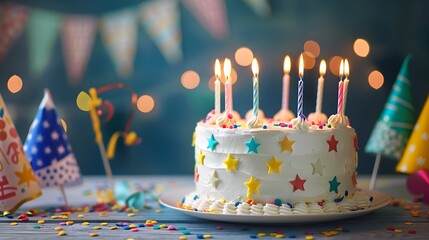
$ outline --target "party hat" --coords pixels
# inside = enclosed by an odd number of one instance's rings
[[[7,109],[1,94],[0,95],[0,166],[0,211],[10,211],[12,212],[19,208],[22,204],[36,198],[41,195],[40,188],[37,179],[34,175],[25,153],[22,148],[22,143]]]
[[[25,143],[24,148],[41,186],[44,187],[52,187],[56,186],[61,187],[80,183],[81,179],[80,170],[78,166],[74,155],[58,116],[49,90],[45,90],[43,98],[29,132]]]
[[[380,154],[384,156],[399,160],[409,136],[415,121],[414,112],[414,108],[412,104],[411,81],[409,80],[408,65],[412,55],[408,55],[405,59],[391,91],[388,100],[385,105],[384,109],[372,132],[365,149],[365,152],[370,153]]]
[[[404,153],[401,159],[396,168],[396,171],[410,174],[420,169],[424,169],[429,170],[429,111],[429,95],[425,104],[416,124],[409,140],[405,148]]]

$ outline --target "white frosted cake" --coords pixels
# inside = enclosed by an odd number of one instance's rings
[[[231,214],[277,215],[311,213],[324,213],[362,209],[370,206],[372,198],[356,190],[357,146],[357,137],[354,129],[350,127],[346,116],[332,115],[327,124],[318,124],[310,123],[302,119],[289,124],[279,122],[275,123],[264,118],[264,125],[260,128],[247,128],[245,123],[237,123],[231,128],[220,127],[208,121],[202,121],[197,124],[194,138],[195,148],[195,191],[186,196],[180,204],[184,209]]]

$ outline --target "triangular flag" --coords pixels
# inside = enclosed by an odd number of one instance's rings
[[[105,45],[108,49],[112,59],[116,66],[118,74],[122,76],[127,76],[133,72],[133,63],[136,50],[137,28],[136,12],[133,10],[125,10],[123,11],[110,14],[103,17],[101,23],[101,31]]]
[[[421,169],[429,170],[429,96],[428,96],[425,104],[416,124],[409,140],[405,148],[404,153],[401,159],[396,168],[396,171],[410,174],[415,172]]]
[[[24,203],[36,198],[42,194],[36,177],[33,172],[28,160],[22,147],[22,143],[2,97],[0,94],[0,211],[14,211],[20,207]]]
[[[27,21],[27,10],[25,7],[9,3],[0,3],[0,28],[2,32],[0,35],[0,60],[2,60],[13,43],[21,33]]]
[[[227,18],[225,2],[224,0],[183,0],[188,9],[193,13],[198,20],[213,37],[220,39],[227,37],[229,33],[228,21]]]
[[[262,17],[264,17],[270,15],[271,11],[271,9],[270,4],[268,0],[245,0],[245,1],[253,10],[256,14]]]
[[[176,63],[182,59],[181,41],[180,18],[177,0],[161,0],[159,1],[153,1],[142,3],[140,10],[140,14],[141,22],[148,32],[150,37],[152,38],[163,54],[169,63]]]
[[[62,36],[63,48],[67,72],[68,72],[69,82],[73,85],[79,84],[82,80],[88,61],[94,40],[96,28],[96,22],[94,18],[86,16],[69,15],[71,16],[64,17],[62,23],[62,30],[61,34]]]
[[[60,20],[60,15],[56,13],[48,11],[43,10],[35,9],[30,14],[28,30],[29,32],[29,55],[30,71],[34,74],[38,74],[42,72],[48,64],[55,42],[59,30]]]
[[[383,111],[372,132],[365,149],[366,153],[371,153],[380,154],[384,156],[399,160],[414,124],[415,120],[414,113],[414,108],[412,103],[411,82],[409,79],[408,64],[412,55],[408,55],[404,60],[403,64],[394,84]]]
[[[44,96],[40,105],[37,113],[28,133],[26,141],[24,145],[24,149],[37,176],[39,182],[42,187],[57,187],[78,184],[81,180],[80,170],[66,135],[62,126],[61,121],[57,114],[50,92],[45,90]]]

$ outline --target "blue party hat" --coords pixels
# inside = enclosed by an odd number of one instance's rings
[[[81,177],[80,170],[62,125],[55,108],[50,92],[46,89],[37,113],[28,133],[24,148],[33,169],[42,187],[67,186],[77,184],[81,182]]]

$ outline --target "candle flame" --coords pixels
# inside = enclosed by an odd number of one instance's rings
[[[283,70],[285,74],[288,74],[290,72],[291,66],[291,61],[289,55],[286,55],[284,61]]]
[[[347,59],[345,59],[344,72],[344,73],[346,77],[347,79],[349,75],[349,63]]]
[[[220,63],[219,59],[216,59],[215,64],[215,73],[216,79],[219,79],[221,75],[221,70]]]
[[[299,75],[302,79],[304,72],[304,63],[303,56],[301,53],[299,61]]]
[[[326,72],[326,64],[325,60],[322,60],[320,64],[319,72],[322,77]]]
[[[225,77],[227,81],[230,80],[231,72],[231,62],[229,58],[225,58],[224,63],[224,71]]]
[[[257,77],[259,74],[259,66],[256,58],[253,58],[252,65],[252,71],[254,76]]]
[[[344,61],[342,58],[340,65],[339,73],[340,79],[344,74]]]

